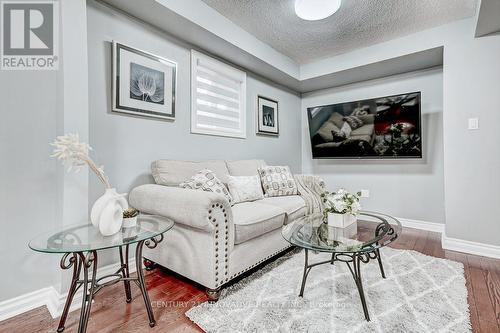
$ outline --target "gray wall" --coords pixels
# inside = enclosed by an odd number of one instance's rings
[[[89,93],[90,109],[90,143],[94,149],[98,163],[103,164],[113,186],[122,192],[127,192],[135,186],[152,181],[150,177],[150,163],[154,160],[162,158],[195,160],[212,159],[246,159],[257,158],[266,160],[270,164],[288,164],[296,173],[301,169],[300,108],[300,97],[277,87],[270,85],[249,73],[247,79],[247,139],[242,139],[190,134],[190,50],[189,46],[109,8],[89,1],[88,10]],[[114,40],[168,58],[178,63],[176,106],[176,118],[174,122],[134,117],[111,113],[111,40]],[[255,112],[258,93],[279,101],[280,119],[280,137],[256,136],[255,131]],[[90,203],[103,193],[103,187],[96,181],[95,177],[90,178]]]
[[[370,197],[362,199],[363,209],[387,212],[397,217],[441,223],[445,222],[443,164],[443,131],[442,116],[443,104],[442,69],[438,68],[425,71],[417,72],[330,89],[315,92],[303,95],[302,104],[303,132],[303,172],[317,174],[325,180],[330,190],[335,190],[341,187],[354,191],[365,189],[370,190]],[[422,111],[424,154],[423,159],[403,160],[312,160],[312,156],[307,118],[307,107],[347,102],[414,91],[422,91]]]
[[[87,92],[70,83],[69,77],[81,77],[80,71],[87,71],[85,64],[73,65],[58,72],[34,71],[0,71],[0,95],[2,120],[0,124],[0,204],[2,231],[0,235],[0,266],[8,270],[0,279],[0,301],[45,287],[60,284],[62,274],[58,269],[59,256],[39,254],[27,249],[27,241],[38,234],[61,225],[63,217],[74,215],[74,206],[81,204],[80,191],[71,197],[71,187],[79,187],[75,175],[65,175],[57,162],[49,157],[52,149],[48,144],[58,134],[69,131],[85,132],[90,125],[90,141],[94,147],[96,160],[105,166],[112,183],[122,192],[127,192],[134,186],[149,181],[149,162],[158,158],[206,159],[213,158],[264,158],[270,163],[290,165],[293,170],[319,174],[326,179],[331,188],[346,187],[355,190],[363,188],[371,190],[371,197],[363,202],[365,208],[384,210],[400,217],[439,222],[445,219],[444,202],[446,206],[446,234],[450,237],[479,242],[500,245],[500,205],[500,155],[498,151],[500,115],[500,35],[473,40],[474,21],[467,20],[446,32],[443,74],[438,70],[399,76],[307,94],[302,101],[298,96],[268,84],[248,74],[248,138],[244,140],[189,134],[189,46],[119,13],[89,1],[88,10],[88,32],[90,124],[78,118],[86,112],[81,98]],[[422,89],[426,149],[424,159],[419,161],[312,161],[307,130],[306,107],[399,93]],[[110,42],[114,39],[179,62],[177,120],[170,122],[110,114],[111,72]],[[280,100],[281,137],[277,138],[259,137],[254,134],[255,119],[254,114],[257,93]],[[102,192],[100,184],[90,175],[89,203],[93,202]],[[480,129],[476,132],[466,130],[469,117],[480,117]],[[74,16],[67,16],[66,22],[76,25]],[[84,43],[84,38],[76,38],[74,44]],[[63,55],[75,53],[63,48]]]
[[[65,292],[64,284],[69,275],[59,269],[59,255],[37,253],[27,247],[29,240],[36,236],[67,224],[73,224],[87,220],[87,171],[83,170],[78,174],[68,174],[60,163],[50,156],[53,149],[49,144],[57,135],[69,132],[79,133],[82,140],[87,140],[88,122],[86,64],[85,23],[85,0],[60,2],[59,41],[59,71],[32,70],[22,71],[0,71],[0,113],[2,117],[0,124],[0,198],[1,224],[0,241],[0,266],[3,270],[0,279],[0,301],[14,297],[46,287],[53,286],[57,291]]]
[[[500,35],[473,39],[474,23],[472,19],[462,29],[455,32],[445,45],[444,62],[444,122],[445,126],[444,137],[446,209],[447,220],[445,236],[500,246],[500,147]],[[471,131],[467,129],[467,118],[478,117],[480,121],[480,129]]]
[[[55,138],[57,125],[57,96],[58,80],[56,71],[0,71],[0,89],[1,113],[0,130],[0,154],[1,158],[0,175],[0,224],[2,229],[0,233],[0,265],[2,273],[0,284],[0,301],[47,286],[53,285],[57,278],[58,268],[55,255],[38,254],[30,250],[27,245],[29,240],[38,234],[55,228],[58,223],[56,205],[58,198],[56,161],[50,158],[51,148],[48,143]]]

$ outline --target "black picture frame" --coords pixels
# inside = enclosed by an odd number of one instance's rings
[[[177,77],[177,63],[168,59],[113,41],[112,46],[112,112],[130,114],[138,116],[157,118],[171,120],[175,120],[175,101]]]
[[[279,103],[275,100],[258,94],[257,99],[257,109],[256,120],[257,128],[256,133],[260,135],[275,136],[279,136]]]

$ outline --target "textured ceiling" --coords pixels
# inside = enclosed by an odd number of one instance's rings
[[[294,10],[294,0],[202,0],[223,15],[259,39],[301,64],[308,63],[323,58],[343,53],[403,36],[460,19],[473,16],[475,12],[477,0],[343,0],[340,10],[331,17],[318,21],[304,21],[296,16]]]

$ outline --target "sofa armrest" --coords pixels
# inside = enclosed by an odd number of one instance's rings
[[[154,261],[163,266],[173,270],[211,289],[216,289],[229,280],[229,258],[234,246],[234,227],[231,207],[223,195],[211,192],[150,184],[140,186],[132,190],[129,196],[129,201],[131,205],[145,213],[161,215],[172,219],[175,223],[174,228],[165,234],[165,239],[154,252],[146,250],[145,257]]]
[[[130,205],[145,213],[164,216],[172,219],[176,223],[180,223],[191,227],[208,231],[213,231],[216,226],[216,220],[213,216],[213,211],[220,210],[228,224],[232,224],[232,216],[231,209],[229,204],[223,195],[211,192],[174,187],[152,184],[137,186],[130,192],[129,199]]]

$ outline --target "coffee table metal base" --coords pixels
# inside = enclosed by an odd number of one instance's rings
[[[361,263],[367,263],[373,259],[377,259],[382,277],[385,278],[385,274],[379,249],[377,248],[370,252],[346,253],[333,253],[331,259],[311,264],[309,264],[308,252],[309,250],[305,247],[305,261],[302,282],[299,296],[303,297],[306,281],[310,271],[313,267],[325,264],[329,264],[333,265],[335,261],[346,263],[353,277],[358,290],[362,305],[366,321],[370,321],[370,319],[365,297],[362,283],[361,272],[361,268],[360,270]]]
[[[135,261],[137,269],[137,277],[130,277],[129,264],[129,244],[119,248],[121,266],[115,273],[100,277],[97,277],[97,270],[98,258],[97,251],[65,253],[60,262],[60,267],[65,270],[73,267],[73,274],[70,287],[63,311],[60,320],[57,331],[62,333],[65,328],[65,324],[71,304],[76,293],[81,288],[83,288],[83,296],[79,322],[78,333],[82,333],[86,332],[91,310],[92,301],[97,293],[103,288],[120,282],[124,283],[126,302],[130,303],[132,299],[130,285],[133,281],[140,289],[144,300],[149,319],[149,326],[154,327],[156,323],[154,317],[150,300],[147,291],[142,266],[142,256],[143,244],[150,248],[155,248],[159,242],[163,241],[163,235],[159,235],[156,239],[144,240],[137,243],[135,257]],[[83,279],[79,278],[83,270]]]

